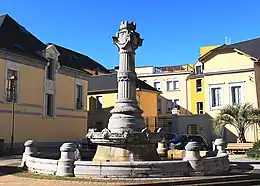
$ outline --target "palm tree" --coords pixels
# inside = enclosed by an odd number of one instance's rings
[[[246,142],[245,135],[246,130],[252,125],[260,123],[260,110],[253,107],[253,105],[248,103],[246,103],[242,105],[228,105],[221,109],[220,112],[213,121],[214,121],[214,126],[217,131],[219,131],[223,130],[226,125],[232,125],[236,130],[238,134],[237,140],[240,144]]]

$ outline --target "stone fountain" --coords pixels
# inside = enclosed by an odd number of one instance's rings
[[[131,160],[138,161],[142,161],[161,160],[152,144],[162,140],[163,134],[160,129],[155,133],[149,132],[145,126],[144,120],[141,115],[143,111],[138,106],[136,98],[136,81],[137,77],[135,71],[135,52],[138,47],[142,46],[143,39],[140,38],[140,34],[136,32],[136,23],[124,21],[126,22],[121,22],[119,31],[116,34],[116,36],[112,37],[114,43],[117,47],[120,55],[119,70],[117,74],[118,88],[118,97],[115,106],[111,111],[112,116],[110,118],[108,124],[108,128],[103,129],[101,132],[97,132],[90,130],[87,136],[94,143],[98,144],[97,150],[93,160],[94,162],[119,161],[127,161]]]
[[[135,50],[142,45],[143,40],[137,32],[135,23],[130,22],[122,22],[119,30],[113,40],[119,51],[120,57],[120,61],[118,75],[118,98],[115,107],[111,111],[112,115],[109,120],[108,127],[99,132],[90,129],[87,136],[93,143],[98,144],[96,153],[92,161],[80,161],[75,155],[77,148],[74,143],[64,143],[60,148],[60,159],[49,159],[40,157],[38,152],[36,143],[32,140],[25,141],[25,152],[24,152],[21,166],[28,171],[35,173],[40,173],[49,175],[64,176],[110,178],[146,178],[184,176],[222,174],[230,170],[229,161],[224,148],[224,141],[220,139],[216,140],[218,155],[214,157],[201,157],[199,151],[199,144],[196,142],[190,142],[185,146],[186,151],[183,160],[167,160],[161,161],[157,153],[165,155],[167,148],[164,147],[163,142],[164,132],[160,129],[153,133],[145,128],[144,120],[141,115],[142,111],[138,106],[136,99],[136,86],[135,59]],[[160,142],[156,153],[155,145]]]

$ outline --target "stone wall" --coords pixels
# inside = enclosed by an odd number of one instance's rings
[[[74,171],[75,175],[80,177],[84,176],[99,177],[163,177],[180,176],[184,176],[189,174],[190,169],[188,161],[154,161],[120,162],[113,162],[95,163],[88,161],[75,161],[75,167]]]

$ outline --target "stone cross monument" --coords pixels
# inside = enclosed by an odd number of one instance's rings
[[[111,111],[112,116],[109,118],[108,128],[102,130],[102,132],[95,132],[94,130],[90,130],[87,135],[93,143],[97,143],[98,147],[93,161],[101,162],[104,161],[123,161],[154,160],[160,160],[155,148],[152,144],[162,140],[162,132],[150,133],[145,127],[144,120],[141,115],[143,111],[138,106],[136,98],[136,81],[137,77],[135,71],[135,50],[142,45],[143,39],[140,38],[140,34],[136,32],[136,24],[132,22],[121,22],[119,30],[113,38],[113,42],[117,47],[120,55],[119,70],[117,74],[118,88],[118,97],[115,106]]]

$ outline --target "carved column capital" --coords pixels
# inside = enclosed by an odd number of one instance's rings
[[[125,22],[121,22],[119,31],[115,34],[117,35],[112,37],[113,41],[113,42],[117,47],[120,53],[134,53],[136,49],[140,46],[142,46],[143,39],[140,38],[140,34],[136,32],[135,33],[136,28],[136,24],[133,22],[123,21]]]

